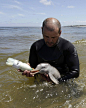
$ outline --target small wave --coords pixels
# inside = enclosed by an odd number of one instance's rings
[[[86,40],[84,39],[80,39],[82,40],[78,40],[73,43],[79,44],[78,43],[84,44],[82,43],[86,44]]]
[[[4,29],[0,29],[1,30],[6,30]]]

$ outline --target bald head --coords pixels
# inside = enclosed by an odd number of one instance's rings
[[[53,18],[48,18],[44,20],[43,23],[42,28],[45,27],[50,31],[54,31],[57,27],[60,33],[61,30],[61,25],[59,21],[57,19]]]

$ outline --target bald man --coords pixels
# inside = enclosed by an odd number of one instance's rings
[[[59,70],[60,74],[61,74],[61,78],[58,79],[60,83],[62,80],[62,82],[72,78],[76,78],[79,77],[79,61],[76,49],[72,43],[67,40],[60,37],[61,35],[61,25],[59,21],[57,19],[53,18],[48,18],[43,21],[42,30],[43,39],[37,41],[33,43],[30,50],[29,61],[31,67],[36,68],[37,65],[41,63],[48,63],[53,66],[58,70]],[[25,75],[29,77],[33,77],[32,76],[30,73],[30,71],[25,70],[23,73],[23,75]],[[46,79],[49,79],[49,77],[50,76],[46,75]]]

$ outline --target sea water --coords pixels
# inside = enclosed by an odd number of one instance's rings
[[[62,37],[72,42],[75,46],[77,50],[79,56],[80,66],[80,74],[79,78],[73,79],[75,80],[70,80],[68,81],[57,85],[53,85],[47,82],[40,82],[39,80],[35,81],[34,78],[30,78],[25,76],[22,76],[22,73],[17,71],[15,68],[7,66],[5,64],[8,57],[14,58],[26,63],[28,62],[29,55],[30,51],[30,48],[33,42],[34,42],[37,40],[42,38],[41,27],[0,27],[0,108],[86,108],[86,62],[86,27],[76,26],[65,26],[67,27],[62,27],[62,32],[61,37]]]

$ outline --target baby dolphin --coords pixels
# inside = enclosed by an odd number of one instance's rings
[[[34,70],[31,70],[31,72],[35,72],[34,71],[36,72],[31,74],[34,74],[39,73],[44,74],[45,74],[45,73],[49,75],[50,79],[56,84],[60,83],[59,82],[58,80],[61,76],[58,70],[54,67],[47,63],[42,63],[38,65],[37,66]]]

